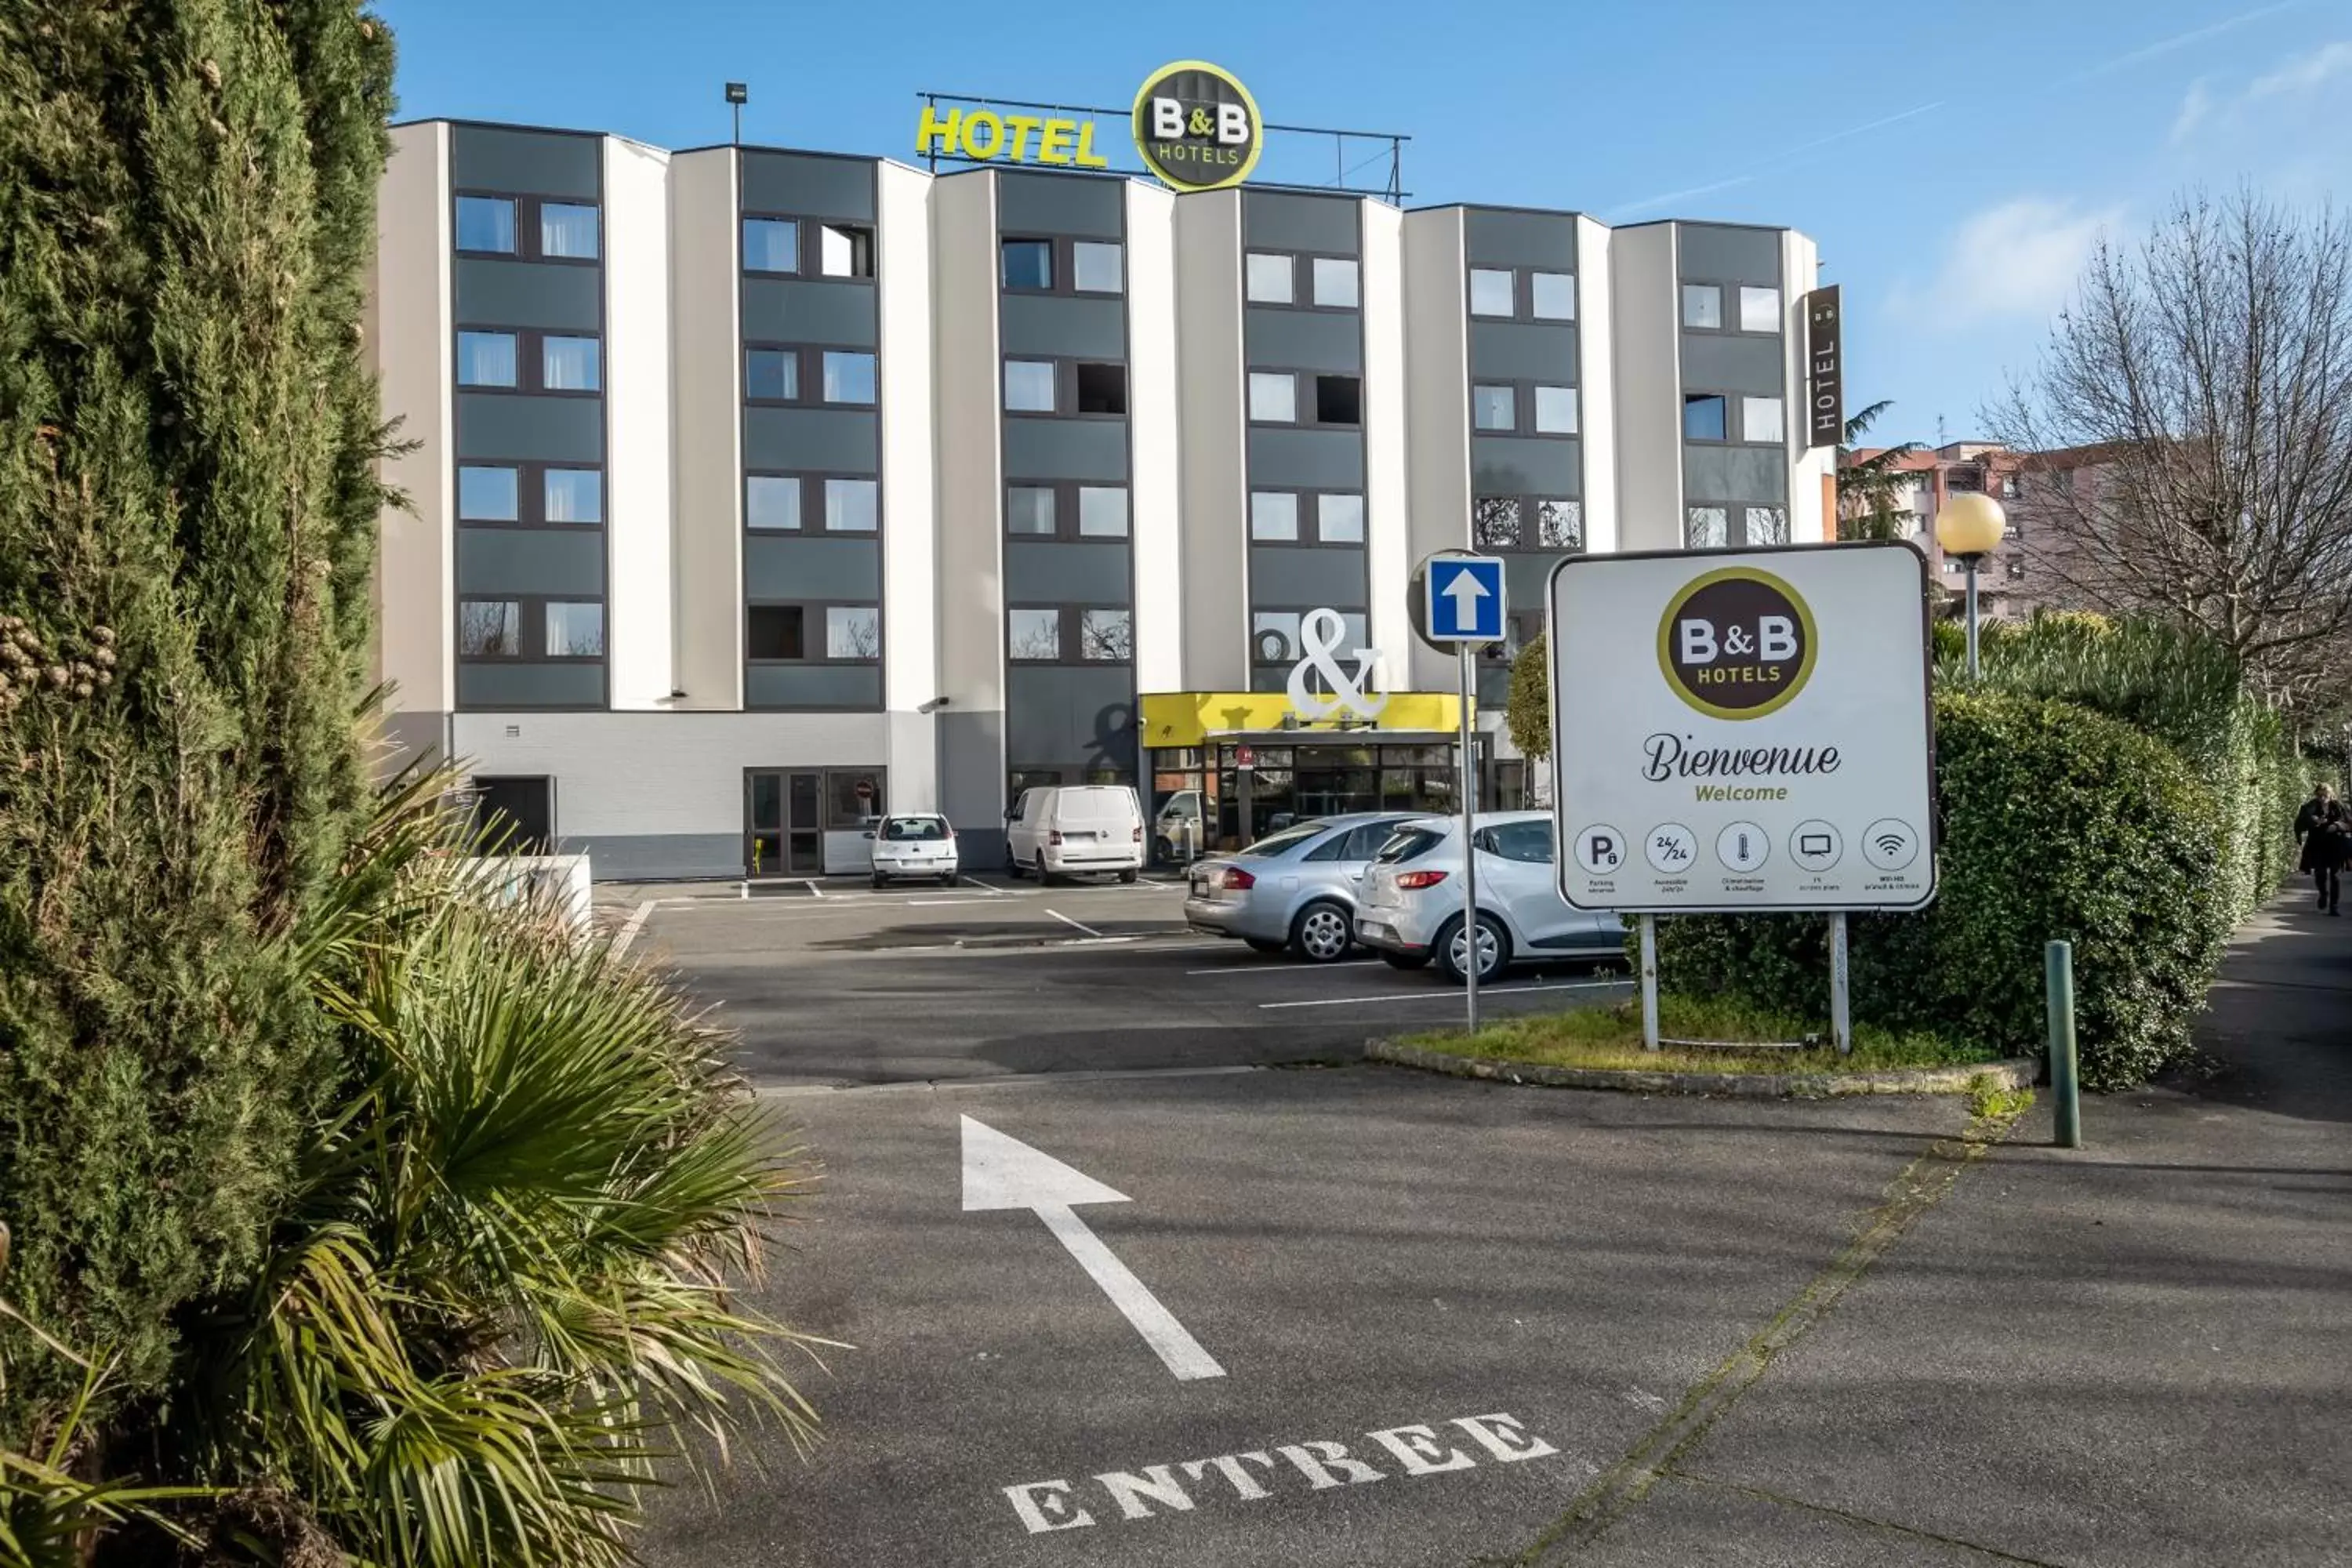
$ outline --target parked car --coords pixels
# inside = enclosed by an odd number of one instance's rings
[[[1262,953],[1287,951],[1310,963],[1331,963],[1346,956],[1352,946],[1355,914],[1360,885],[1374,853],[1409,816],[1394,813],[1365,813],[1311,819],[1272,834],[1236,853],[1196,861],[1189,871],[1190,891],[1183,907],[1188,925],[1198,931],[1238,939]]]
[[[872,839],[871,879],[873,888],[882,889],[891,879],[921,878],[952,885],[960,874],[958,848],[953,827],[945,817],[935,813],[892,814],[883,817],[866,836]]]
[[[1203,829],[1202,792],[1196,789],[1178,790],[1162,805],[1153,821],[1154,857],[1162,864],[1181,864],[1198,856],[1203,840]]]
[[[1553,821],[1548,811],[1481,813],[1475,819],[1478,974],[1482,983],[1511,963],[1553,957],[1613,957],[1623,952],[1623,927],[1615,915],[1572,910],[1557,889]],[[1421,818],[1408,821],[1381,847],[1366,874],[1355,930],[1357,940],[1399,968],[1417,968],[1434,961],[1440,972],[1458,984],[1470,963],[1463,920],[1461,828],[1457,818]]]
[[[1058,875],[1079,872],[1114,872],[1121,882],[1133,883],[1139,879],[1145,854],[1143,818],[1135,791],[1128,785],[1039,786],[1024,792],[1007,816],[1007,869],[1014,877],[1035,873],[1043,882]]]

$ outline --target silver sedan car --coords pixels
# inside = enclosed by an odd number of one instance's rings
[[[1278,831],[1237,852],[1195,861],[1188,869],[1189,892],[1183,907],[1188,926],[1204,933],[1238,939],[1262,952],[1289,952],[1310,963],[1331,963],[1347,956],[1352,943],[1357,904],[1367,865],[1400,823],[1413,820],[1411,813],[1366,813],[1312,819]]]

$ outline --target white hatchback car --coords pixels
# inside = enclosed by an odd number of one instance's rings
[[[1623,954],[1623,927],[1615,915],[1573,910],[1557,890],[1553,820],[1549,811],[1481,813],[1475,819],[1478,976],[1483,984],[1512,963],[1577,957],[1607,958]],[[1416,968],[1433,962],[1448,979],[1461,984],[1469,963],[1463,917],[1462,856],[1458,818],[1423,818],[1404,823],[1379,851],[1366,874],[1357,912],[1356,939],[1398,968]]]
[[[872,839],[871,886],[879,890],[893,879],[918,879],[937,880],[943,885],[952,884],[961,873],[955,831],[945,817],[933,813],[893,814],[881,819],[868,837]]]

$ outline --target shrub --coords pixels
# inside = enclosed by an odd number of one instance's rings
[[[2057,938],[2073,942],[2084,1082],[2097,1089],[2136,1083],[2185,1051],[2231,923],[2216,873],[2221,863],[2217,812],[2210,797],[2171,749],[2125,724],[2062,702],[1944,689],[1936,698],[1941,884],[1937,902],[1918,914],[1855,916],[1849,930],[1853,1016],[1891,1030],[1928,1030],[1978,1040],[2009,1053],[2038,1049],[2044,1037],[2043,943]],[[1814,1013],[1828,984],[1825,921],[1811,917],[1687,917],[1660,922],[1662,961],[1675,987],[1743,994],[1766,1008]]]

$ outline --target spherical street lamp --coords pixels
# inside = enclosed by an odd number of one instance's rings
[[[1972,680],[1979,675],[1978,573],[1982,558],[1999,545],[2006,531],[2005,513],[1998,502],[1981,492],[1969,491],[1952,495],[1936,515],[1936,537],[1946,556],[1959,559],[1967,574],[1966,628],[1968,673]]]

